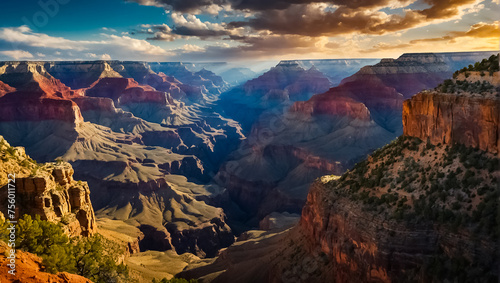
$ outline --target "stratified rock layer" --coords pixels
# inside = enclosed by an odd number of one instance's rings
[[[496,98],[488,98],[477,96],[456,95],[452,94],[445,94],[437,92],[422,92],[413,97],[412,99],[405,101],[403,111],[404,135],[417,137],[423,140],[429,139],[433,144],[443,143],[447,144],[460,143],[471,147],[475,147],[495,153],[500,154],[500,99]]]
[[[73,178],[74,171],[71,165],[65,162],[49,163],[39,165],[26,155],[23,148],[13,148],[0,137],[1,156],[0,167],[9,174],[15,174],[15,196],[17,201],[16,212],[17,216],[21,217],[26,214],[32,216],[39,215],[41,219],[57,223],[62,223],[65,230],[69,236],[90,236],[96,232],[97,227],[95,221],[94,211],[90,199],[90,191],[86,182],[76,181]],[[2,188],[2,195],[7,194],[7,184],[9,180],[2,178],[0,184]],[[6,203],[0,206],[1,210],[6,213]]]

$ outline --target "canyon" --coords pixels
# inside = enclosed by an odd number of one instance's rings
[[[497,251],[499,226],[497,219],[500,170],[497,143],[481,130],[484,124],[488,125],[486,132],[495,134],[498,124],[499,87],[495,85],[486,92],[474,90],[446,92],[441,91],[446,84],[441,84],[434,89],[420,92],[403,103],[404,134],[388,144],[373,152],[344,174],[322,176],[311,185],[299,223],[293,228],[283,231],[249,231],[242,234],[235,244],[223,251],[215,261],[204,266],[188,268],[179,275],[185,278],[201,278],[205,282],[224,282],[235,278],[240,282],[252,282],[257,279],[261,282],[425,282],[464,281],[495,282],[499,276]],[[483,75],[484,81],[491,82],[499,74],[497,54],[495,73]],[[458,127],[462,133],[474,133],[463,138],[448,134]],[[454,80],[456,84],[465,77],[459,73]]]
[[[173,249],[179,253],[190,252],[204,256],[213,256],[219,248],[229,245],[234,241],[231,230],[225,223],[223,210],[213,206],[212,198],[217,198],[218,186],[204,186],[192,182],[206,181],[221,161],[226,151],[230,151],[242,137],[238,124],[213,112],[203,104],[187,105],[192,102],[175,100],[167,93],[139,83],[132,78],[124,78],[119,74],[133,74],[137,79],[154,73],[143,64],[119,64],[115,62],[98,62],[99,68],[94,65],[62,64],[60,72],[66,75],[60,79],[69,80],[86,69],[103,71],[95,82],[72,80],[73,84],[85,84],[85,88],[73,90],[51,75],[44,67],[49,63],[39,62],[4,62],[1,75],[3,82],[16,88],[5,88],[11,91],[0,98],[0,128],[6,140],[17,146],[23,146],[36,161],[45,162],[59,158],[70,163],[76,171],[75,178],[87,180],[92,191],[91,196],[97,215],[130,222],[145,231],[144,246],[155,247],[160,250]],[[108,66],[114,66],[118,71],[111,72]],[[73,73],[66,71],[73,67]]]
[[[323,93],[317,94],[305,101],[296,101],[284,107],[261,113],[259,118],[254,122],[246,140],[230,155],[227,163],[223,164],[216,177],[217,183],[227,188],[232,200],[242,208],[246,216],[239,215],[236,220],[252,227],[258,227],[258,222],[271,212],[301,213],[311,182],[322,175],[329,174],[341,174],[376,149],[390,142],[403,133],[402,115],[403,111],[403,101],[424,89],[432,89],[445,79],[452,76],[455,67],[459,64],[463,67],[490,56],[490,52],[458,56],[452,65],[445,59],[452,55],[436,53],[404,54],[396,59],[384,59],[372,66],[364,66],[356,73],[342,80],[340,84]],[[295,73],[300,67],[300,62],[282,62],[280,69],[290,65]],[[265,74],[256,80],[266,78]]]
[[[435,147],[428,154],[437,154],[438,159],[428,163],[433,167],[444,160],[454,143],[478,148],[487,164],[499,155],[499,124],[498,97],[493,94],[454,95],[440,92],[438,85],[456,70],[489,56],[492,52],[450,54],[431,53],[405,54],[396,59],[302,60],[283,61],[260,76],[243,70],[228,82],[214,72],[223,73],[228,67],[221,63],[203,64],[172,62],[77,61],[71,62],[0,62],[0,133],[12,145],[25,147],[28,162],[50,162],[41,166],[42,178],[28,172],[20,181],[21,197],[45,219],[69,223],[66,229],[70,235],[91,235],[98,229],[127,247],[128,261],[137,271],[147,272],[138,262],[143,256],[182,262],[170,270],[170,276],[186,268],[182,276],[196,278],[208,276],[218,283],[228,278],[241,278],[242,282],[250,282],[251,272],[239,274],[250,262],[241,258],[249,248],[261,242],[269,245],[261,248],[269,253],[254,267],[266,270],[261,277],[269,282],[323,280],[393,281],[414,276],[397,270],[414,270],[414,262],[425,263],[439,255],[454,258],[464,250],[452,250],[452,245],[464,246],[467,252],[473,249],[468,243],[469,230],[452,231],[446,226],[433,231],[428,222],[414,226],[385,216],[395,213],[391,205],[378,216],[342,193],[353,175],[361,171],[359,164],[370,154],[402,134],[410,140],[385,148],[388,156],[397,146],[405,160],[415,155],[410,137],[418,138]],[[473,261],[490,252],[490,239],[482,230],[479,236],[485,244],[477,246],[478,251],[466,260]],[[497,88],[498,73],[488,76],[472,73],[467,78],[470,82],[486,80]],[[484,182],[492,185],[498,173],[477,169],[474,173],[488,179]],[[452,235],[443,246],[430,245],[447,234]],[[419,198],[418,190],[412,193],[399,189],[401,196]],[[347,176],[343,180],[318,178],[328,174]],[[403,160],[396,159],[392,168],[409,166]],[[406,258],[415,249],[421,249],[425,255]],[[313,263],[314,270],[299,262],[306,259]],[[386,160],[367,165],[373,171]],[[325,227],[347,227],[333,232]],[[423,143],[418,145],[418,153],[428,146]],[[281,232],[300,220],[299,224],[286,232]],[[263,255],[257,252],[248,259]]]

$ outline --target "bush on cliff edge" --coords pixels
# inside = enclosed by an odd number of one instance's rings
[[[88,238],[76,238],[70,239],[63,231],[61,226],[47,221],[41,220],[38,215],[33,219],[28,214],[19,220],[17,227],[16,249],[20,249],[40,256],[43,260],[46,271],[52,273],[63,272],[63,271],[80,275],[89,279],[97,283],[122,282],[128,278],[128,271],[127,266],[114,262],[118,255],[117,247],[98,234]],[[7,241],[8,235],[1,233],[0,240]],[[0,220],[0,229],[7,224],[4,220]]]

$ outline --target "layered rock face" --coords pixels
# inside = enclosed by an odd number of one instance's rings
[[[18,217],[27,214],[32,216],[39,215],[41,219],[57,223],[62,223],[66,233],[70,236],[90,236],[96,232],[97,227],[95,221],[94,211],[90,199],[90,191],[86,182],[77,181],[73,180],[73,169],[71,165],[65,162],[49,163],[41,165],[36,164],[30,157],[26,155],[23,148],[12,148],[0,135],[1,145],[0,143],[1,155],[0,168],[9,174],[16,174],[16,199],[18,203],[16,213]],[[7,181],[2,177],[0,186],[5,188],[2,192],[6,200],[7,187]],[[1,207],[3,213],[7,211],[4,203]]]
[[[286,108],[294,101],[306,100],[314,94],[323,92],[327,90],[331,87],[331,83],[326,76],[313,67],[308,70],[301,67],[298,61],[283,61],[270,70],[257,78],[246,82],[246,83],[223,94],[219,103],[222,110],[241,124],[245,132],[249,132],[253,125],[263,113],[272,111],[279,112]]]
[[[247,82],[243,86],[244,91],[247,96],[255,96],[260,97],[265,100],[282,100],[280,101],[290,100],[295,101],[308,98],[312,94],[320,92],[327,89],[331,84],[325,76],[320,72],[316,68],[312,67],[308,70],[303,69],[297,61],[282,61],[275,67],[258,78]]]
[[[100,78],[111,77],[120,77],[122,76],[111,67],[110,62],[104,61],[79,61],[81,62],[73,61],[58,61],[54,62],[45,62],[44,67],[51,75],[59,79],[63,83],[73,89],[87,88]]]
[[[204,99],[204,94],[202,88],[183,83],[173,77],[170,77],[161,72],[157,74],[152,74],[148,75],[145,79],[145,83],[153,87],[158,90],[167,92],[175,99],[186,102],[202,102]]]
[[[327,76],[334,86],[338,85],[341,81],[343,79],[352,75],[364,66],[377,64],[381,59],[326,59],[324,60],[298,60],[299,64],[304,68],[308,69],[313,66],[321,72]]]
[[[165,92],[157,91],[154,88],[147,85],[140,85],[134,79],[118,78],[103,78],[95,82],[90,88],[85,91],[85,95],[91,97],[102,97],[109,98],[116,102],[119,105],[124,105],[132,103],[152,103],[165,105],[174,103],[173,99]]]
[[[434,144],[442,143],[447,144],[460,143],[472,147],[476,147],[493,153],[500,154],[500,99],[469,96],[461,96],[436,92],[422,92],[413,97],[412,99],[405,101],[403,111],[404,135],[417,137],[423,140],[429,139]]]
[[[18,83],[25,84],[30,81],[30,78],[25,76],[26,70],[33,67],[39,71],[43,70],[43,76],[48,74],[72,89],[79,89],[88,88],[94,83],[100,79],[107,78],[130,78],[144,85],[149,85],[160,91],[167,92],[173,97],[189,103],[196,102],[204,102],[206,95],[217,95],[225,91],[229,86],[222,78],[207,70],[189,71],[183,63],[155,63],[124,61],[48,61],[46,62],[2,62],[2,67],[0,67],[0,74],[5,72],[12,73],[16,71],[17,75],[2,75],[2,81],[13,84],[16,88]],[[38,87],[36,85],[30,87],[28,90],[32,91]]]
[[[335,168],[343,170],[351,167],[371,152],[389,142],[403,133],[401,116],[405,97],[409,97],[423,89],[436,87],[447,76],[452,76],[452,71],[446,60],[439,54],[405,54],[397,59],[385,59],[373,66],[365,66],[355,74],[345,79],[337,86],[323,93],[314,95],[306,101],[295,102],[287,111],[264,114],[258,122],[254,123],[248,138],[230,158],[228,165],[221,168],[218,176],[222,177],[222,184],[227,187],[233,200],[245,210],[260,220],[271,207],[278,212],[287,211],[291,213],[300,211],[308,190],[308,184],[321,175],[335,172],[327,167],[320,167],[313,171],[307,165],[306,158],[298,162],[284,157],[294,156],[293,152],[307,152],[311,159],[317,158],[323,164],[336,164]],[[279,68],[289,67],[293,70],[297,70],[302,62],[283,62]],[[496,134],[488,123],[486,133],[480,134],[491,139]],[[282,147],[290,150],[284,155],[276,154]],[[263,168],[264,174],[259,174],[259,170],[249,168]],[[272,201],[278,197],[287,204],[283,206],[282,201]],[[271,80],[276,86],[280,80]],[[486,109],[484,115],[490,115]],[[496,118],[485,118],[489,121]]]
[[[184,83],[201,88],[203,93],[219,94],[223,92],[228,89],[228,84],[224,81],[220,77],[215,75],[214,73],[207,70],[203,70],[195,72],[189,70],[184,63],[176,62],[163,62],[159,63],[149,63],[152,70],[157,73],[161,72],[170,77],[172,77]]]
[[[38,62],[4,62],[0,69],[0,79],[5,83],[15,86],[15,88],[3,88],[7,93],[0,97],[0,121],[26,121],[57,120],[75,124],[83,122],[83,118],[78,107],[70,98],[79,96],[79,93],[72,90],[50,75],[45,69],[42,63]]]
[[[0,80],[10,86],[15,88],[19,91],[26,93],[44,93],[43,97],[68,98],[77,94],[59,80],[53,77],[45,68],[43,62],[0,62]]]
[[[56,120],[76,124],[83,122],[83,118],[77,104],[70,100],[54,99],[47,98],[43,99],[27,99],[21,102],[23,95],[18,93],[11,93],[0,98],[0,108],[1,112],[0,117],[0,122],[25,121]]]
[[[57,223],[61,222],[65,224],[70,236],[89,236],[96,232],[96,228],[94,212],[90,200],[90,191],[87,183],[79,182],[73,180],[73,170],[70,164],[64,164],[60,165],[50,165],[46,166],[41,170],[47,170],[52,174],[48,176],[36,177],[36,176],[16,179],[19,200],[20,205],[19,214],[41,215],[41,219]]]
[[[326,176],[312,184],[299,224],[290,236],[292,247],[281,250],[285,260],[274,260],[275,264],[269,275],[269,282],[380,282],[483,281],[495,281],[499,274],[496,250],[499,225],[497,220],[499,163],[498,152],[498,92],[493,86],[450,81],[437,87],[442,90],[460,89],[452,92],[424,91],[405,101],[403,115],[405,135],[388,145],[376,151],[366,160],[359,163],[350,171],[340,177]],[[309,258],[308,264],[304,265],[300,258]],[[480,92],[470,90],[482,88],[487,90]],[[483,74],[487,82],[493,81]]]
[[[404,134],[408,136],[417,137],[424,140],[428,140],[434,144],[442,143],[449,144],[459,143],[497,154],[500,154],[500,96],[499,92],[500,82],[500,72],[468,71],[454,73],[454,80],[449,80],[439,87],[432,91],[423,91],[404,103],[403,114]],[[499,62],[493,60],[493,65]]]

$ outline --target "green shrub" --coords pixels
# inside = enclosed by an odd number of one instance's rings
[[[115,260],[118,256],[118,248],[98,234],[89,238],[75,239],[70,240],[59,225],[39,219],[41,217],[37,215],[34,220],[30,215],[26,215],[19,221],[16,242],[18,248],[37,255],[43,259],[43,263],[47,271],[53,273],[65,271],[83,276],[91,280],[96,283],[116,282],[120,278],[124,279],[128,278],[128,271],[126,266],[122,264],[116,264]]]

